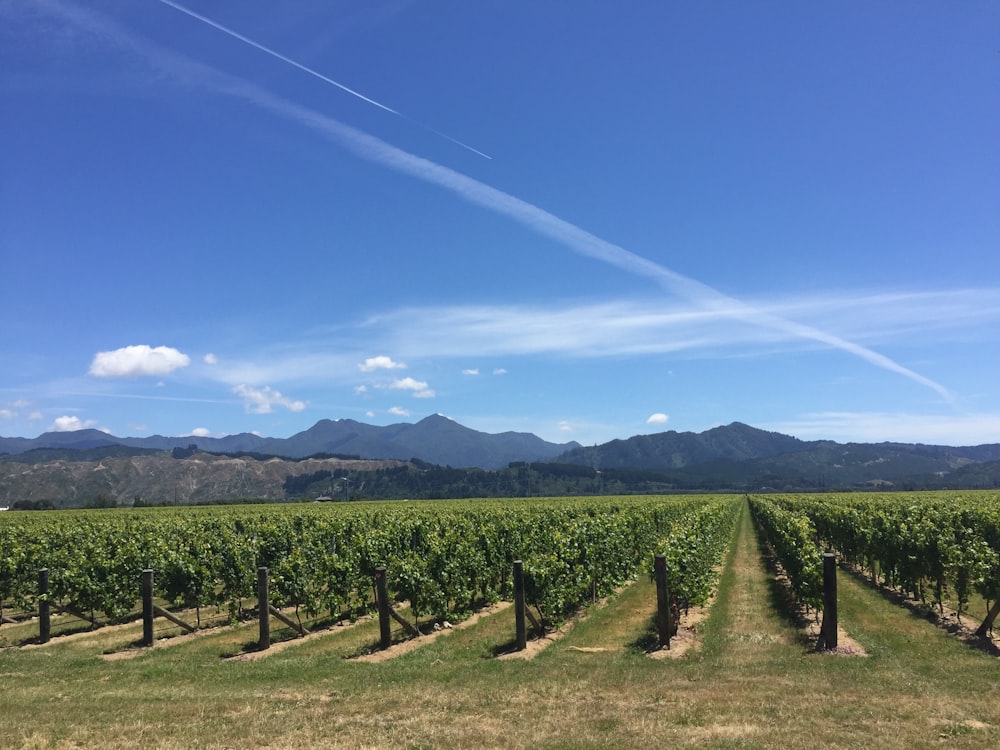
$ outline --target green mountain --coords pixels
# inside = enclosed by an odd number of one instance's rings
[[[621,468],[670,470],[720,460],[739,461],[795,453],[807,450],[814,445],[780,433],[763,431],[738,422],[722,427],[718,427],[699,433],[670,431],[656,434],[635,436],[624,440],[616,440],[597,446],[572,449],[555,459],[561,463],[590,465],[595,468]]]
[[[1000,444],[958,447],[895,443],[837,443],[833,441],[803,441],[779,433],[764,431],[738,422],[699,433],[673,431],[613,441],[602,445],[571,450],[556,459],[562,463],[590,466],[595,469],[638,469],[671,473],[680,486],[723,487],[746,489],[813,489],[874,487],[887,488],[936,487],[1000,487]]]

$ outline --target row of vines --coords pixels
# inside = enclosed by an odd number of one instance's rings
[[[733,502],[719,502],[706,504],[681,518],[671,526],[669,532],[658,540],[654,554],[647,557],[647,568],[652,576],[654,572],[655,554],[662,554],[665,559],[668,586],[672,603],[685,607],[706,605],[717,584],[723,559],[731,541],[742,504]]]
[[[773,550],[778,561],[787,575],[791,589],[797,599],[808,606],[819,608],[823,599],[823,569],[822,550],[819,545],[815,527],[807,516],[783,506],[781,498],[753,497],[750,501],[751,512],[755,523]]]
[[[652,553],[667,550],[673,555],[673,585],[688,601],[704,600],[712,581],[711,566],[717,563],[740,505],[733,496],[647,497],[534,499],[521,502],[480,500],[415,503],[361,503],[346,505],[245,506],[38,513],[5,513],[0,519],[0,603],[28,612],[36,607],[38,569],[49,569],[49,600],[63,609],[121,619],[135,610],[140,571],[153,569],[157,596],[171,605],[190,608],[219,607],[238,619],[246,602],[254,603],[257,567],[269,567],[272,603],[295,608],[308,617],[355,615],[371,607],[373,574],[385,566],[391,596],[409,601],[415,617],[460,618],[478,603],[510,598],[512,561],[523,560],[527,599],[548,622],[558,622],[573,608],[593,597],[602,597],[633,577]]]
[[[977,592],[987,603],[983,631],[989,628],[998,614],[1000,595],[1000,497],[995,493],[934,492],[930,493],[880,493],[876,495],[780,495],[751,497],[751,508],[804,602],[814,603],[817,585],[821,586],[821,545],[835,550],[847,563],[867,572],[873,580],[940,607],[948,600],[960,614],[967,609],[971,596]]]

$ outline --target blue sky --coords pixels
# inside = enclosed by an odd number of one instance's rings
[[[1000,441],[1000,5],[913,3],[286,2],[0,0],[0,434],[32,436],[48,430],[96,427],[119,435],[256,433],[284,438],[326,417],[388,424],[440,413],[484,432],[529,431],[551,441],[592,443],[670,429],[699,431],[736,420],[806,438],[970,444]]]

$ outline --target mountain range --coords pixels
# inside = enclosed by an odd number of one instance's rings
[[[900,488],[990,488],[1000,486],[1000,443],[960,447],[890,442],[876,443],[839,443],[828,440],[806,441],[735,422],[699,433],[673,431],[612,441],[599,446],[574,448],[556,459],[564,463],[589,465],[606,469],[623,469],[679,472],[693,481],[696,476],[705,481],[721,481],[728,487],[807,489],[869,487]]]
[[[380,427],[349,420],[321,420],[309,429],[284,439],[245,434],[221,438],[177,437],[120,438],[97,430],[47,433],[35,438],[0,438],[0,505],[10,505],[20,500],[50,500],[66,506],[86,504],[99,494],[124,505],[141,496],[153,502],[204,502],[253,497],[274,500],[328,497],[451,497],[658,492],[685,490],[771,491],[775,490],[1000,488],[1000,444],[959,447],[896,443],[838,443],[830,440],[806,441],[736,422],[699,433],[669,431],[584,447],[575,442],[556,445],[528,433],[490,434],[473,430],[437,414],[413,424],[403,423]]]
[[[45,433],[36,438],[0,438],[0,453],[19,454],[40,449],[67,449],[82,450],[114,445],[153,450],[187,449],[191,445],[202,451],[217,453],[253,453],[297,459],[319,454],[340,455],[371,459],[418,459],[435,465],[492,469],[506,467],[510,462],[549,460],[569,450],[581,447],[576,441],[560,444],[547,442],[530,433],[509,432],[490,434],[470,429],[442,415],[434,414],[414,423],[399,423],[386,426],[375,426],[348,419],[319,421],[311,427],[288,438],[265,438],[248,432],[217,438],[193,436],[171,437],[158,436],[121,438],[95,429]]]

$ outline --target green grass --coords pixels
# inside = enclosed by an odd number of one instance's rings
[[[301,748],[606,748],[610,747],[825,748],[1000,747],[1000,660],[970,648],[846,574],[840,576],[840,616],[845,628],[869,651],[866,657],[814,654],[791,620],[777,607],[771,577],[763,564],[745,513],[710,615],[701,628],[702,646],[678,659],[651,660],[637,645],[647,636],[655,606],[655,587],[640,579],[588,614],[568,634],[531,660],[498,660],[494,650],[513,639],[513,612],[510,608],[389,661],[365,664],[345,658],[378,642],[377,622],[364,622],[285,648],[257,661],[223,660],[256,637],[256,624],[228,627],[115,662],[101,658],[101,652],[126,647],[135,635],[126,630],[55,640],[45,647],[0,649],[0,733],[7,747],[56,748],[101,747],[223,748],[242,747]]]

